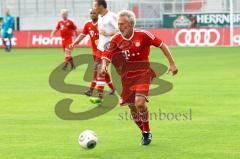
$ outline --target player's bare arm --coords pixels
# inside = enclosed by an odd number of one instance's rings
[[[78,31],[77,28],[74,32],[74,35],[76,39],[78,36]]]
[[[168,72],[172,72],[172,75],[176,75],[178,71],[177,67],[173,58],[169,49],[168,48],[168,47],[164,42],[161,47],[161,49],[166,57],[169,63],[169,67]]]
[[[77,45],[87,36],[83,34],[79,34],[72,44],[71,43],[69,47],[72,49],[75,47],[77,46],[75,45]]]
[[[52,30],[52,31],[50,35],[51,38],[53,38],[55,34],[56,34],[58,30],[56,29]]]

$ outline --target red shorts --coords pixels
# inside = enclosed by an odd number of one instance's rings
[[[122,90],[120,102],[120,105],[133,104],[135,103],[135,97],[137,96],[141,96],[145,97],[147,102],[148,102],[148,100],[147,98],[149,94],[149,89],[152,79],[156,76],[153,70],[150,69],[150,70],[144,72],[139,75],[131,77],[128,77],[126,76],[122,78]]]
[[[67,39],[62,40],[62,46],[64,50],[65,53],[66,49],[68,49],[70,44],[73,42],[73,39],[71,38]]]

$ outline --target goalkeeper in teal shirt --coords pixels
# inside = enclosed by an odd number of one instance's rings
[[[14,24],[14,17],[10,15],[10,10],[8,9],[6,9],[5,16],[3,17],[3,21],[2,28],[1,32],[3,45],[5,46],[5,50],[8,52],[10,52],[12,48],[12,42],[11,40],[13,36]],[[7,39],[10,42],[8,43],[7,44]]]

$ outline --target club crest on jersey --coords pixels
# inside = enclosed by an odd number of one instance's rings
[[[134,46],[139,47],[140,45],[140,41],[137,41],[133,43],[136,45]]]
[[[94,35],[94,31],[90,30],[89,32],[91,37],[95,36]]]

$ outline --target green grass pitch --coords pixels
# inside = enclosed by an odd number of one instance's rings
[[[72,112],[79,112],[89,109],[89,102],[87,97],[78,95],[61,93],[54,90],[49,86],[48,79],[51,72],[58,65],[62,62],[63,58],[62,49],[15,49],[10,53],[5,53],[3,49],[0,52],[0,159],[7,159],[119,159],[133,158],[140,159],[208,159],[237,159],[240,155],[240,71],[240,48],[226,48],[170,48],[173,54],[179,68],[179,74],[175,77],[165,74],[161,78],[173,83],[174,87],[171,91],[163,95],[151,97],[149,107],[151,112],[159,112],[159,109],[167,113],[183,113],[192,110],[192,120],[151,120],[151,125],[153,136],[152,144],[146,147],[139,145],[141,136],[139,130],[131,120],[122,120],[119,115],[127,111],[127,108],[118,106],[113,110],[103,115],[96,118],[84,121],[69,121],[63,120],[57,117],[54,111],[55,104],[60,100],[64,98],[71,98],[75,100],[71,108]],[[85,150],[80,147],[77,142],[78,136],[82,130],[90,129],[96,132],[100,142],[94,150]],[[70,73],[66,80],[69,83],[79,84],[88,86],[88,83],[83,81],[83,74],[86,69],[86,66],[80,66],[74,71]],[[168,64],[160,50],[153,48],[150,56],[153,61]],[[75,49],[74,55],[86,53],[91,53],[91,49]]]

